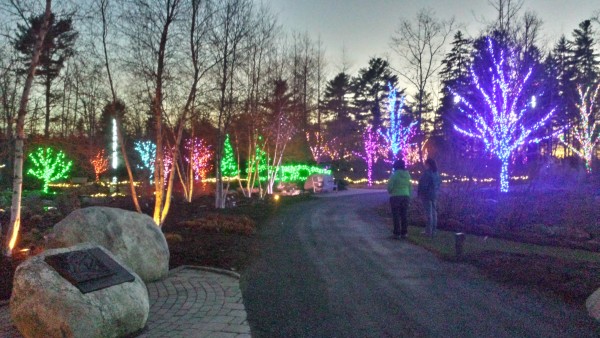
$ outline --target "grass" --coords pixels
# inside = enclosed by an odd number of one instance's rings
[[[597,263],[600,262],[600,254],[584,250],[571,249],[567,248],[532,244],[512,241],[485,236],[479,236],[466,234],[463,250],[464,256],[472,256],[479,253],[492,251],[517,254],[546,256],[569,260],[591,262]],[[410,241],[448,259],[456,258],[455,243],[455,233],[448,231],[439,231],[433,239],[421,234],[423,228],[411,227],[409,230]]]

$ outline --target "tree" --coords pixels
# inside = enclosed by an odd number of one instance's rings
[[[217,135],[214,160],[215,164],[216,187],[215,196],[215,208],[225,208],[225,192],[223,188],[223,179],[221,171],[221,164],[223,153],[223,142],[235,113],[236,94],[234,90],[236,81],[234,74],[241,66],[241,59],[243,42],[251,33],[253,6],[250,0],[225,0],[215,14],[215,24],[210,35],[211,47],[217,60],[215,70],[218,77],[218,100],[216,109],[217,113],[216,119]]]
[[[573,31],[572,52],[571,60],[574,71],[574,77],[572,80],[579,85],[586,87],[591,86],[598,77],[600,61],[594,47],[596,46],[593,37],[595,33],[592,29],[592,25],[590,20],[585,20],[579,24],[579,28]]]
[[[580,85],[578,88],[580,102],[577,106],[579,114],[579,120],[577,124],[573,126],[573,134],[576,142],[579,146],[565,142],[563,135],[559,136],[559,140],[584,160],[587,173],[592,173],[592,158],[595,148],[600,142],[600,121],[594,121],[593,117],[597,110],[595,106],[597,102],[597,95],[600,88],[600,84],[597,84],[593,89],[588,87],[584,92]]]
[[[230,139],[229,134],[227,134],[224,143],[224,154],[223,159],[221,163],[221,171],[224,177],[234,177],[239,175],[239,171],[238,166]]]
[[[392,74],[388,61],[380,58],[370,58],[368,68],[363,68],[359,70],[358,76],[353,82],[354,99],[356,108],[355,115],[355,119],[360,120],[367,120],[373,127],[375,131],[381,126],[382,118],[382,109],[384,109],[384,101],[388,94],[388,83],[394,88],[397,84],[398,80],[397,76]]]
[[[56,21],[55,14],[51,13],[49,21],[49,26],[47,34],[45,35],[36,74],[43,79],[42,82],[44,86],[46,103],[45,112],[44,137],[49,138],[50,114],[51,103],[54,96],[52,93],[52,83],[59,75],[65,63],[74,53],[74,44],[78,34],[73,28],[72,21],[70,17]],[[36,35],[40,28],[44,23],[44,15],[34,17],[30,18],[28,26],[18,25],[19,30],[15,44],[15,48],[24,56],[25,66],[28,67],[30,62],[29,57],[32,53],[36,39]]]
[[[25,136],[24,129],[25,119],[27,112],[27,106],[31,89],[42,49],[44,40],[50,24],[51,8],[51,0],[46,0],[45,13],[41,24],[35,35],[36,39],[31,55],[31,59],[24,83],[19,105],[15,130],[16,132],[13,173],[13,191],[11,207],[11,217],[7,232],[7,239],[5,253],[6,256],[11,256],[17,240],[19,232],[21,220],[21,210],[23,159],[23,147]]]
[[[105,152],[103,148],[101,151],[97,152],[97,153],[90,161],[93,167],[95,175],[95,181],[98,182],[99,180],[100,175],[108,170],[108,157],[105,156]]]
[[[428,87],[442,66],[440,58],[447,40],[454,28],[454,19],[443,21],[435,18],[432,9],[421,9],[417,14],[415,21],[403,20],[392,38],[392,46],[401,58],[404,71],[400,73],[413,87],[414,92],[415,110],[417,117],[417,131],[421,136],[428,129],[424,124],[423,116],[426,111],[429,91]],[[419,152],[422,148],[423,138],[419,137]]]
[[[354,154],[362,159],[366,162],[367,166],[367,185],[372,187],[372,168],[374,164],[382,154],[382,149],[379,140],[379,134],[375,131],[371,125],[368,125],[363,133],[363,149],[362,153],[356,151]]]
[[[109,128],[111,128],[110,135],[115,131],[128,176],[129,180],[130,194],[135,208],[138,213],[141,213],[141,208],[138,201],[132,170],[126,150],[123,134],[121,129],[124,121],[125,108],[125,104],[117,98],[117,96],[113,81],[109,58],[107,45],[108,29],[108,10],[109,0],[101,0],[98,2],[102,21],[102,48],[104,59],[104,63],[111,94],[112,102],[105,107],[102,113],[101,120],[102,131],[105,136],[109,135]]]
[[[33,167],[28,170],[28,174],[33,176],[43,181],[43,187],[42,191],[47,194],[49,193],[49,183],[63,178],[67,178],[72,167],[73,161],[67,161],[64,152],[60,151],[55,153],[54,149],[50,147],[43,148],[39,147],[36,151],[29,154],[29,158]]]
[[[500,192],[508,192],[509,188],[508,166],[510,157],[517,148],[528,143],[538,142],[553,135],[532,138],[532,134],[542,128],[554,112],[554,108],[541,117],[536,115],[531,103],[530,96],[527,96],[529,83],[533,70],[533,65],[525,66],[521,64],[520,60],[515,50],[506,45],[502,45],[488,37],[486,41],[487,48],[477,55],[471,69],[471,76],[476,90],[471,94],[465,90],[462,95],[456,92],[460,110],[462,114],[462,120],[455,124],[455,129],[466,136],[479,139],[484,143],[486,151],[494,155],[501,161],[500,184]]]
[[[267,174],[267,193],[272,195],[274,182],[280,167],[288,143],[297,130],[289,108],[291,103],[291,94],[288,93],[287,81],[281,80],[274,81],[274,88],[272,96],[269,101],[265,103],[265,107],[269,110],[269,118],[270,124],[267,129],[268,133],[265,142],[266,146],[264,150],[266,151],[268,157]]]
[[[401,154],[403,159],[406,159],[408,154],[410,144],[409,141],[414,134],[417,122],[415,120],[406,126],[403,126],[402,115],[405,97],[400,97],[400,103],[397,105],[397,90],[390,85],[390,88],[388,98],[388,104],[389,124],[386,131],[379,130],[379,132],[385,139],[389,147],[389,151],[391,155],[392,162],[400,156]]]

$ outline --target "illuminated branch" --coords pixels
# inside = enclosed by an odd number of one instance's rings
[[[579,150],[574,144],[570,144],[565,141],[563,135],[559,135],[559,140],[585,161],[586,171],[591,174],[592,170],[592,157],[596,146],[600,143],[600,139],[599,135],[600,131],[600,121],[597,120],[592,123],[590,118],[593,116],[595,108],[594,106],[600,88],[600,84],[598,84],[591,94],[589,86],[584,93],[579,85],[578,90],[580,101],[577,105],[579,116],[579,120],[572,130],[574,138],[579,144]]]
[[[95,157],[93,157],[90,161],[94,169],[95,177],[96,182],[100,181],[99,180],[100,175],[108,170],[109,159],[105,156],[105,152],[103,148],[101,151],[97,153]]]
[[[477,73],[472,65],[470,72],[478,94],[478,98],[470,100],[455,93],[455,100],[467,121],[465,126],[454,125],[455,130],[469,137],[482,140],[487,151],[497,157],[502,162],[500,177],[500,192],[508,192],[509,187],[508,174],[508,167],[510,156],[520,146],[531,143],[535,143],[558,134],[561,130],[539,138],[530,138],[531,134],[541,129],[554,113],[553,109],[534,123],[528,122],[531,118],[531,101],[524,97],[524,90],[532,73],[532,66],[523,74],[519,69],[519,56],[509,49],[495,49],[493,39],[487,38],[487,52],[491,64],[487,66],[479,65],[478,69],[482,69],[481,74]]]
[[[185,143],[185,148],[189,156],[185,156],[186,162],[191,166],[195,181],[204,180],[211,168],[212,152],[209,145],[204,142],[201,138],[193,137],[195,138],[188,139]],[[224,159],[222,162],[222,166],[225,161]],[[221,172],[225,175],[224,171]]]
[[[368,125],[363,135],[364,153],[353,153],[357,156],[361,158],[366,162],[367,166],[367,180],[368,186],[372,186],[372,166],[382,154],[382,148],[379,143],[378,134],[372,130],[372,126]]]
[[[29,160],[33,163],[33,168],[30,168],[27,173],[43,181],[43,192],[47,194],[49,187],[49,183],[62,178],[67,178],[72,166],[73,161],[67,161],[65,155],[61,150],[55,153],[51,147],[43,148],[39,147],[36,151],[29,154]]]
[[[154,172],[154,163],[156,156],[156,146],[153,142],[149,141],[137,141],[133,144],[135,145],[135,149],[140,155],[143,164],[137,166],[140,169],[147,169],[150,173],[149,177],[150,183],[152,183]]]
[[[380,130],[378,131],[384,138],[388,145],[392,158],[392,162],[401,155],[403,159],[407,159],[411,150],[411,145],[409,141],[413,136],[416,129],[417,121],[414,121],[405,127],[402,124],[401,116],[403,109],[405,97],[403,95],[397,107],[397,91],[388,83],[389,90],[388,101],[389,125],[385,133]]]
[[[221,162],[221,172],[224,177],[236,177],[239,173],[238,166],[232,146],[230,140],[229,134],[227,134],[224,143],[224,154],[223,158]]]

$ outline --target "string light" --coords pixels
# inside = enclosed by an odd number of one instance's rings
[[[378,133],[374,132],[371,125],[368,125],[363,134],[363,143],[364,149],[363,153],[355,153],[355,155],[361,158],[366,162],[367,166],[367,185],[372,187],[372,169],[373,165],[378,158],[382,154],[382,149],[378,141]]]
[[[401,154],[403,159],[407,158],[411,149],[411,145],[409,141],[413,136],[415,132],[417,121],[414,121],[404,128],[401,117],[404,105],[405,97],[402,96],[397,107],[397,90],[388,83],[389,90],[388,99],[389,126],[384,134],[380,129],[379,132],[386,141],[390,149],[393,159],[395,159]]]
[[[487,51],[492,63],[489,71],[482,75],[487,78],[481,78],[471,65],[470,73],[476,88],[483,100],[482,109],[476,109],[472,103],[464,97],[455,94],[455,99],[460,103],[459,109],[471,124],[465,128],[455,125],[455,130],[469,137],[482,140],[487,151],[501,160],[500,184],[500,191],[506,193],[509,189],[508,168],[509,160],[513,152],[520,146],[531,143],[539,143],[540,141],[558,134],[561,130],[541,138],[530,138],[531,133],[542,128],[554,112],[554,108],[531,126],[527,126],[526,118],[529,118],[528,113],[531,106],[522,97],[524,89],[533,71],[531,66],[525,74],[520,72],[518,63],[519,58],[513,51],[500,48],[500,50],[495,49],[492,39],[487,38]],[[505,58],[505,52],[509,55]]]
[[[154,171],[154,163],[156,156],[156,146],[153,142],[149,141],[135,141],[134,145],[135,145],[134,149],[139,153],[143,164],[137,166],[140,169],[147,169],[150,173],[149,178],[151,184],[153,179]]]
[[[103,148],[102,150],[97,153],[96,156],[91,159],[90,160],[90,164],[91,163],[94,169],[96,183],[97,181],[98,183],[100,174],[105,173],[108,169],[108,159],[109,158],[105,157],[105,152]],[[114,165],[114,160],[113,163]]]
[[[600,121],[596,120],[594,123],[590,123],[590,118],[594,111],[594,107],[600,87],[600,84],[597,84],[590,98],[590,90],[589,86],[583,93],[581,86],[578,86],[578,91],[580,99],[580,103],[577,104],[579,115],[579,120],[572,130],[574,139],[579,143],[580,148],[578,149],[573,145],[566,142],[562,134],[558,137],[560,141],[585,161],[586,171],[591,174],[592,170],[591,164],[595,147],[600,143],[600,137],[599,133],[596,133],[596,127],[600,127]]]
[[[189,156],[185,156],[185,160],[191,167],[195,181],[204,180],[211,168],[210,162],[212,157],[212,152],[209,145],[205,143],[205,141],[200,138],[194,137],[185,141],[185,148]],[[227,143],[229,139],[228,134],[226,140],[225,152],[227,156]],[[223,163],[221,166],[223,175],[225,175],[223,172]],[[232,147],[230,143],[228,147]],[[221,162],[225,161],[225,159]]]
[[[223,158],[221,162],[221,172],[224,177],[233,177],[239,174],[238,166],[233,149],[232,144],[231,146],[230,137],[227,133],[224,143],[224,153]]]
[[[49,183],[60,179],[67,178],[72,166],[73,161],[67,161],[65,154],[61,151],[55,152],[53,148],[49,147],[44,148],[40,147],[36,151],[29,154],[29,158],[33,165],[33,168],[30,168],[27,173],[43,181],[43,192],[47,194],[49,191]]]

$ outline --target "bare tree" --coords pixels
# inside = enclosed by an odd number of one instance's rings
[[[391,40],[391,45],[401,58],[403,68],[407,70],[399,74],[412,85],[414,92],[414,99],[416,103],[417,125],[418,134],[423,134],[423,113],[427,105],[428,87],[436,76],[442,64],[440,58],[444,56],[444,48],[448,39],[455,27],[455,22],[453,18],[445,21],[436,18],[432,9],[421,9],[413,21],[405,19],[401,21],[399,26]],[[423,137],[419,137],[419,154],[422,159],[422,150]]]
[[[11,256],[16,243],[19,232],[21,220],[21,210],[23,163],[23,147],[25,136],[24,129],[25,117],[27,113],[27,106],[32,85],[42,50],[43,42],[48,31],[51,14],[52,0],[46,0],[46,3],[42,25],[36,33],[36,39],[31,58],[19,105],[19,109],[17,114],[13,181],[13,192],[11,208],[11,219],[8,227],[5,251],[5,255]]]
[[[100,11],[102,22],[102,47],[106,72],[112,99],[111,107],[114,109],[116,107],[118,99],[115,89],[109,60],[107,44],[108,30],[108,12],[109,0],[98,0],[98,4]],[[128,175],[130,192],[136,211],[140,213],[142,212],[139,204],[135,187],[133,175],[126,150],[124,140],[122,133],[122,122],[120,117],[121,115],[115,112],[114,117],[116,121],[116,125],[117,137],[121,152]]]
[[[513,25],[516,25],[519,17],[519,13],[523,6],[525,0],[488,0],[488,3],[496,10],[497,14],[496,21],[492,25],[493,29],[506,33],[513,38],[517,38],[514,34],[516,27]]]
[[[243,48],[243,42],[252,32],[251,22],[253,7],[251,0],[224,0],[222,6],[216,14],[211,37],[211,44],[217,64],[216,68],[218,88],[218,101],[216,107],[217,114],[216,119],[217,134],[215,148],[215,169],[216,177],[215,208],[225,208],[225,194],[221,169],[221,164],[223,152],[223,143],[233,117],[236,111],[236,104],[235,87],[236,83],[235,74],[242,64]]]

